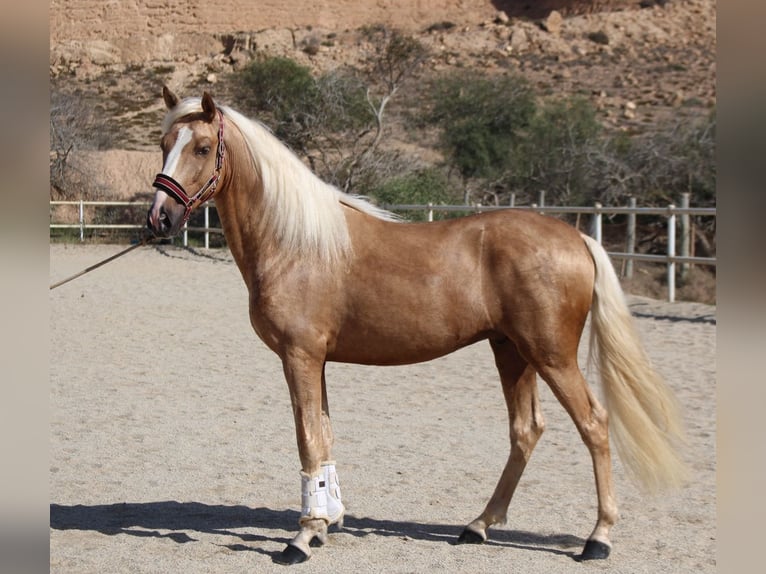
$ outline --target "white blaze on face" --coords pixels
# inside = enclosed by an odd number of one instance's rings
[[[163,174],[172,177],[176,169],[183,150],[187,144],[192,140],[193,131],[184,125],[179,131],[175,144],[169,153],[162,171]]]
[[[162,172],[162,174],[172,177],[178,165],[183,150],[192,139],[193,131],[184,125],[179,131],[175,144],[167,156]],[[151,208],[149,217],[155,227],[159,227],[160,213],[161,205],[169,198],[168,194],[161,189],[157,189],[155,195],[154,201]]]

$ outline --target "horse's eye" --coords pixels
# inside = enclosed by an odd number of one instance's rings
[[[209,154],[210,150],[210,146],[204,146],[202,147],[201,147],[196,150],[196,154],[199,156],[206,156]]]

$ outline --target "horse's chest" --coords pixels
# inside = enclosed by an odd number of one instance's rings
[[[252,327],[258,336],[271,350],[280,353],[289,345],[305,346],[325,345],[337,329],[338,319],[338,297],[334,290],[311,288],[294,284],[285,285],[273,292],[251,292],[250,303],[250,318]]]

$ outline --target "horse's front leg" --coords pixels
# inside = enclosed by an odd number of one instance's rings
[[[278,561],[289,564],[304,562],[311,556],[310,546],[325,544],[329,525],[342,522],[344,512],[338,479],[331,451],[333,438],[329,415],[324,374],[324,359],[319,359],[301,350],[296,350],[285,355],[283,363],[292,403],[301,468],[301,503],[300,531],[279,556]]]

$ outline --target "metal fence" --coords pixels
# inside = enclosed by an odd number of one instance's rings
[[[79,200],[75,201],[49,201],[52,213],[55,206],[66,206],[77,207],[77,223],[70,223],[55,222],[52,214],[49,229],[74,230],[78,232],[80,241],[85,243],[87,230],[131,230],[139,232],[146,228],[146,223],[141,219],[142,223],[95,223],[101,218],[92,216],[92,222],[88,220],[86,208],[109,208],[124,207],[134,209],[142,209],[145,214],[152,202],[102,201],[94,201]],[[224,235],[221,227],[210,227],[210,212],[216,208],[212,201],[205,204],[202,208],[204,220],[203,226],[185,224],[183,228],[182,239],[184,247],[189,245],[189,233],[202,234],[204,239],[204,248],[210,248],[210,234]]]
[[[633,261],[640,261],[664,264],[667,268],[668,301],[675,302],[677,264],[681,266],[681,276],[686,273],[691,265],[703,265],[716,266],[718,260],[714,257],[697,257],[690,254],[693,242],[691,216],[716,217],[716,208],[693,208],[688,206],[688,194],[684,194],[681,208],[671,204],[666,207],[636,207],[635,202],[626,207],[608,207],[597,204],[591,207],[549,206],[534,204],[528,206],[442,205],[417,205],[413,204],[381,205],[387,210],[399,213],[414,212],[425,212],[427,221],[434,221],[435,214],[464,213],[474,213],[508,209],[533,211],[546,214],[567,215],[576,215],[578,219],[583,215],[591,216],[591,235],[601,244],[603,240],[603,216],[627,215],[626,248],[624,252],[609,251],[610,258],[626,261],[622,276],[631,277],[633,270]],[[93,215],[93,222],[87,220],[86,213],[90,207],[95,209],[120,207],[143,208],[144,212],[150,207],[148,202],[88,201],[50,201],[51,215],[50,229],[66,229],[77,230],[80,241],[85,242],[86,230],[142,230],[146,224],[112,223],[94,223],[100,219]],[[643,254],[635,252],[636,236],[636,220],[637,216],[659,216],[666,219],[667,249],[666,254]],[[210,212],[216,208],[213,200],[202,207],[203,225],[185,225],[181,235],[182,245],[189,246],[189,234],[201,235],[204,247],[209,249],[211,234],[223,234],[221,227],[210,227]],[[78,219],[76,223],[53,222],[54,206],[68,206],[77,207]]]

